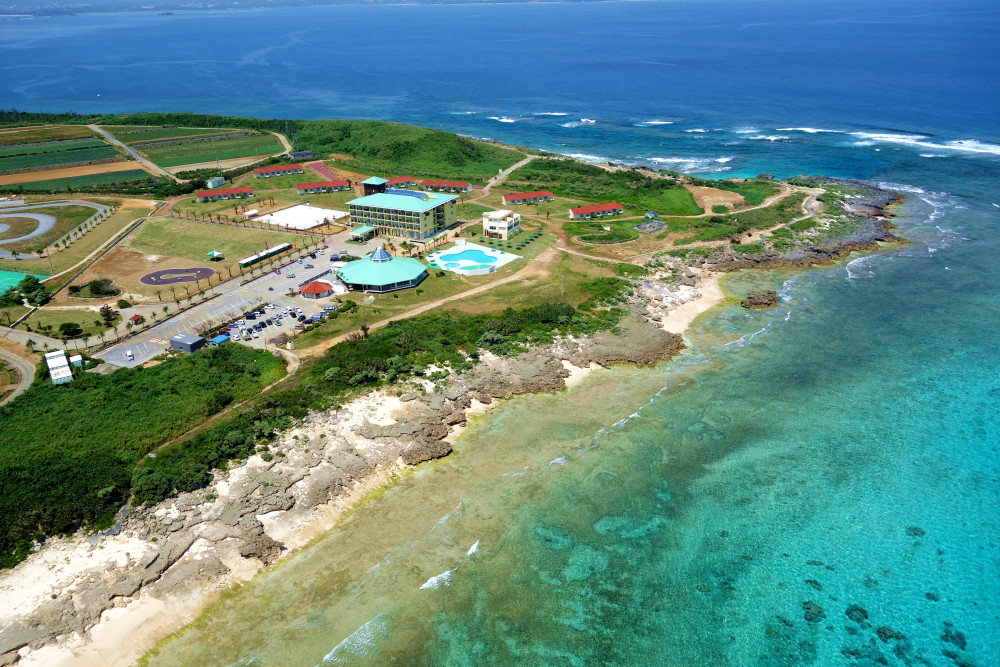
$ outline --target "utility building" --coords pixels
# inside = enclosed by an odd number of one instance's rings
[[[170,349],[177,350],[186,353],[191,353],[205,346],[206,342],[204,338],[196,335],[184,333],[174,335],[170,339]]]
[[[48,369],[51,381],[55,384],[63,384],[72,381],[73,377],[72,371],[64,351],[59,350],[45,354],[45,359]]]

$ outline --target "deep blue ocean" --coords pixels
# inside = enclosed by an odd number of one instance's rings
[[[691,2],[345,7],[149,15],[125,13],[0,22],[0,106],[41,111],[173,110],[295,118],[376,118],[430,126],[596,160],[627,161],[712,176],[823,174],[890,182],[908,194],[896,221],[908,245],[812,271],[735,274],[723,286],[735,295],[760,285],[780,291],[781,307],[760,313],[722,306],[695,324],[683,355],[660,368],[602,370],[564,394],[515,398],[473,424],[448,459],[408,476],[319,542],[225,599],[191,629],[165,645],[150,664],[701,665],[1000,665],[1000,112],[1000,7],[991,2]]]

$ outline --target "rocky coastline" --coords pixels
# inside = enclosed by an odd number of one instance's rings
[[[0,577],[0,600],[9,611],[0,621],[0,664],[53,664],[48,653],[58,642],[63,660],[88,643],[94,627],[142,601],[185,598],[192,607],[201,608],[233,586],[329,529],[366,494],[386,484],[408,467],[450,454],[455,433],[487,405],[521,394],[564,390],[570,376],[595,367],[622,364],[649,365],[672,357],[683,348],[683,339],[630,312],[617,333],[603,332],[584,338],[565,337],[548,346],[529,349],[515,356],[499,357],[485,352],[474,369],[433,383],[420,379],[365,395],[336,410],[312,413],[271,444],[270,450],[217,473],[209,486],[148,507],[131,508],[116,535],[89,541],[81,537],[50,540],[51,562],[32,558]]]

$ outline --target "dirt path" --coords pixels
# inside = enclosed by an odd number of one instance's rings
[[[277,385],[291,377],[297,372],[301,364],[299,357],[290,351],[280,348],[274,348],[286,360],[286,375],[261,389],[258,394],[232,405],[172,439],[156,447],[151,453],[157,452],[172,444],[188,437],[195,432],[211,425],[241,406],[257,398],[257,396],[265,393]],[[135,465],[141,465],[141,461]]]
[[[147,171],[177,181],[178,179],[166,171],[145,158],[136,150],[125,144],[97,125],[87,125],[90,129],[99,134],[107,141],[113,145],[123,150],[135,160],[141,164]]]
[[[548,270],[544,266],[554,254],[556,247],[551,246],[536,257],[524,269],[508,277],[447,297],[422,305],[412,310],[392,316],[370,325],[368,330],[372,331],[383,327],[394,321],[411,318],[450,302],[481,294],[501,285],[524,280],[528,277],[546,275]],[[311,347],[296,350],[300,357],[311,357],[320,355],[331,347],[347,339],[353,332],[347,332]]]

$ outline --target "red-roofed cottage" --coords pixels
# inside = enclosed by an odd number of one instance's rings
[[[346,180],[336,179],[335,180],[327,181],[304,183],[297,185],[298,194],[309,194],[350,190],[350,185]]]
[[[249,187],[236,187],[234,188],[199,190],[194,193],[198,202],[204,202],[253,196],[253,189]]]
[[[554,200],[554,193],[547,191],[533,191],[535,192],[503,194],[502,200],[505,205],[514,205],[530,203],[536,203]]]
[[[390,188],[403,188],[417,185],[417,181],[414,177],[406,176],[394,177],[387,180],[386,186]]]
[[[430,190],[442,192],[469,192],[470,186],[468,182],[441,180],[421,180],[420,187],[425,190]]]
[[[571,208],[569,212],[572,219],[585,219],[595,217],[599,217],[623,213],[623,207],[617,203],[612,202],[610,203],[591,205],[575,208]]]
[[[266,167],[255,168],[253,172],[254,178],[267,178],[276,176],[305,173],[303,167],[298,164],[290,164],[288,165],[278,165]]]

